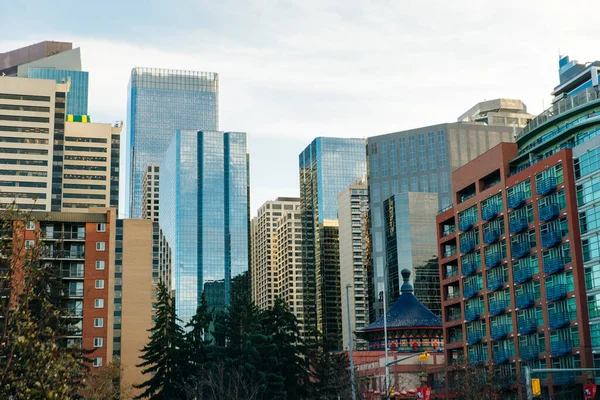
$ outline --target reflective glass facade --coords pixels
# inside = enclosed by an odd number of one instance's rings
[[[303,275],[305,320],[308,330],[318,328],[328,340],[341,342],[340,324],[333,322],[340,319],[339,314],[333,318],[326,317],[323,305],[329,303],[328,299],[324,298],[317,304],[316,297],[318,293],[326,294],[335,292],[326,287],[317,288],[317,284],[323,285],[330,281],[318,275],[317,271],[323,271],[328,275],[337,273],[337,285],[339,285],[339,256],[335,266],[330,265],[333,258],[328,253],[328,243],[332,242],[329,220],[337,220],[337,195],[366,173],[366,141],[362,139],[351,139],[318,137],[299,156],[301,209],[302,217],[303,240],[302,257],[305,270]],[[340,310],[339,288],[337,288],[337,296],[333,300],[335,310]],[[321,236],[327,234],[327,241]]]
[[[70,89],[67,95],[66,114],[81,115],[88,115],[88,81],[89,73],[85,71],[77,71],[56,69],[44,68],[28,68],[28,78],[46,79],[50,79],[54,80],[58,83],[66,83],[70,78]]]
[[[121,208],[133,218],[140,218],[142,211],[142,184],[147,165],[161,161],[177,129],[197,129],[214,131],[218,129],[218,75],[213,73],[142,68],[133,68],[131,75],[128,96],[128,130],[125,145],[125,174],[124,189],[126,205]]]
[[[245,133],[229,132],[181,130],[176,132],[160,165],[159,223],[171,248],[171,286],[175,293],[177,315],[186,323],[194,315],[202,292],[205,291],[209,306],[219,309],[228,304],[231,279],[248,270],[248,249],[249,225],[248,202],[248,170]]]
[[[448,206],[451,202],[451,172],[460,167],[499,143],[515,141],[512,127],[493,126],[471,123],[447,123],[392,133],[368,138],[368,158],[369,180],[371,253],[373,267],[372,286],[369,291],[372,295],[369,304],[374,307],[370,311],[371,322],[383,315],[383,298],[385,269],[387,264],[384,219],[384,203],[391,195],[410,192],[421,192],[438,193],[439,209]],[[423,301],[419,296],[418,286],[415,280],[415,296]],[[414,280],[417,274],[412,274]],[[397,300],[389,298],[391,302]]]

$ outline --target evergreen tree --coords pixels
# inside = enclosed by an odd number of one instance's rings
[[[310,358],[311,372],[313,383],[311,386],[311,399],[324,400],[336,400],[339,398],[350,398],[350,369],[349,360],[346,353],[337,353],[325,351],[321,348],[313,351]]]
[[[165,285],[161,282],[157,289],[157,307],[154,325],[150,330],[150,341],[143,349],[142,363],[136,366],[143,368],[142,373],[150,375],[149,379],[136,387],[145,390],[136,399],[175,399],[182,398],[183,378],[184,367],[186,359],[183,354],[184,340],[183,330],[179,324],[180,320],[176,317],[174,301],[169,294]]]
[[[195,314],[186,326],[187,332],[185,335],[185,352],[188,358],[189,366],[193,369],[204,364],[208,361],[209,347],[213,340],[207,338],[209,335],[209,328],[213,318],[213,311],[209,309],[204,292],[201,294],[201,302],[197,309]]]

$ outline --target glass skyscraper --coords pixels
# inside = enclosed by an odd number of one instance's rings
[[[88,81],[89,73],[85,71],[64,70],[49,68],[28,68],[28,78],[46,79],[50,79],[54,80],[58,83],[66,83],[70,78],[70,88],[67,96],[66,113],[76,115],[88,115]]]
[[[303,276],[304,291],[303,306],[307,330],[318,329],[328,341],[337,347],[341,347],[341,308],[339,251],[337,235],[338,204],[337,195],[366,173],[366,139],[331,138],[318,137],[299,156],[301,209],[303,236],[302,257],[305,270]]]
[[[175,290],[176,310],[185,325],[194,314],[203,291],[211,308],[222,309],[229,301],[231,280],[248,270],[249,254],[248,171],[246,133],[209,131],[177,130],[160,165],[159,222],[172,252],[171,288]]]
[[[128,97],[128,130],[125,143],[124,160],[125,177],[123,191],[126,204],[121,208],[133,218],[140,218],[142,211],[142,186],[144,174],[148,164],[161,161],[170,142],[177,130],[194,129],[213,131],[218,130],[218,77],[215,73],[144,68],[134,68],[131,73]]]

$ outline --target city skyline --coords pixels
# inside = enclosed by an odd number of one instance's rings
[[[51,23],[61,10],[60,2],[50,9],[34,2],[26,13],[14,4],[5,5],[5,28],[10,33],[0,40],[0,52],[45,40],[65,40],[82,49],[83,69],[90,72],[89,113],[98,121],[126,120],[126,85],[132,67],[160,67],[218,72],[221,77],[221,128],[248,131],[249,149],[255,159],[250,173],[254,189],[251,200],[251,215],[267,200],[281,196],[298,196],[295,156],[316,136],[367,137],[436,123],[451,122],[475,102],[498,97],[520,98],[525,102],[532,114],[538,114],[551,101],[547,88],[556,86],[556,61],[559,51],[581,61],[595,59],[593,41],[599,29],[590,14],[579,15],[575,9],[556,9],[540,2],[499,5],[486,2],[465,2],[459,7],[453,4],[437,4],[433,9],[427,5],[382,3],[378,5],[354,3],[352,7],[342,7],[341,3],[287,2],[279,7],[238,5],[231,11],[232,4],[217,5],[178,3],[179,7],[158,12],[110,1],[81,10],[95,17],[63,24]],[[282,166],[273,171],[267,158]],[[109,30],[103,21],[114,21],[115,28]],[[31,22],[24,27],[17,23],[24,18]],[[559,20],[561,24],[552,27],[546,22]],[[182,7],[189,9],[186,13],[175,12]]]

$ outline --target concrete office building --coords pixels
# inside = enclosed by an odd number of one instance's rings
[[[131,73],[128,92],[128,128],[125,144],[123,189],[125,193],[125,204],[122,211],[132,218],[140,218],[142,211],[142,190],[143,180],[148,164],[161,162],[170,143],[177,130],[194,129],[213,131],[218,130],[218,75],[214,73],[146,68],[134,68]]]
[[[359,179],[338,194],[339,242],[340,266],[341,313],[343,350],[349,349],[348,314],[350,312],[350,328],[353,335],[353,348],[357,350],[364,350],[368,349],[367,342],[355,336],[354,332],[366,327],[369,323],[368,306],[368,268],[367,257],[368,235],[368,189],[366,177]],[[352,286],[347,293],[346,285]]]
[[[161,186],[159,196],[160,215],[159,222],[171,250],[171,289],[174,290],[176,311],[185,325],[195,313],[202,293],[205,292],[208,305],[218,310],[222,309],[229,303],[231,282],[237,277],[248,273],[249,264],[248,165],[245,133],[229,132],[180,130],[175,133],[160,165]]]
[[[500,110],[494,113],[498,123],[500,118],[505,118],[507,125],[485,124],[481,122],[467,122],[447,123],[376,136],[368,138],[368,156],[371,223],[370,230],[372,245],[371,253],[373,269],[372,285],[370,289],[371,319],[376,319],[383,315],[383,284],[386,261],[386,251],[384,233],[384,201],[394,194],[412,192],[423,192],[438,193],[439,208],[444,208],[451,204],[450,195],[452,190],[450,176],[453,171],[499,143],[513,141],[517,130],[509,121],[518,114],[519,124],[531,117],[523,109],[520,113],[512,109],[507,112]],[[488,109],[480,104],[473,107],[478,110]],[[392,304],[397,299],[388,297],[388,303]],[[415,283],[413,274],[411,284]],[[498,102],[502,104],[503,100],[494,100]],[[486,113],[491,117],[489,109]]]
[[[410,192],[393,195],[384,201],[384,228],[386,243],[386,288],[389,298],[397,299],[401,293],[402,277],[400,272],[406,269],[414,276],[414,295],[431,311],[437,315],[441,315],[441,300],[439,292],[439,275],[437,269],[437,248],[435,219],[438,209],[438,195],[434,193],[414,193]]]
[[[51,79],[58,83],[70,83],[70,93],[66,103],[66,113],[74,115],[88,115],[88,98],[89,76],[88,72],[82,70],[80,48],[72,49],[72,43],[66,42],[55,42],[45,41],[27,47],[0,54],[0,75],[24,77],[24,78]]]
[[[278,230],[278,223],[284,214],[298,211],[300,206],[300,200],[296,198],[285,198],[281,197],[273,201],[268,201],[259,208],[257,215],[251,222],[251,265],[250,270],[252,299],[259,308],[267,309],[272,307],[275,299],[279,296],[279,287],[280,289],[278,255],[280,250],[288,253],[288,249],[279,249]],[[301,238],[294,239],[292,236],[292,243],[283,243],[289,246],[291,252],[296,244],[300,246]]]
[[[277,243],[277,259],[276,278],[278,282],[278,296],[283,299],[291,311],[296,317],[298,321],[299,332],[301,338],[305,338],[306,332],[304,320],[303,301],[303,275],[302,252],[302,229],[300,207],[298,198],[298,203],[293,210],[288,210],[284,211],[282,216],[277,221],[276,233]]]
[[[340,284],[338,230],[337,224],[338,210],[337,194],[366,173],[365,139],[355,139],[318,137],[299,156],[303,248],[302,253],[304,294],[303,295],[306,331],[317,329],[331,346],[338,348],[342,346]]]
[[[143,180],[142,187],[142,208],[141,219],[149,219],[158,223],[159,217],[159,177],[160,165],[157,163],[148,164]]]
[[[89,207],[116,207],[118,203],[119,148],[121,125],[74,122],[65,122],[65,102],[69,95],[69,84],[58,84],[51,80],[10,77],[0,77],[0,152],[2,156],[0,160],[0,202],[5,205],[14,201],[20,208],[50,211],[75,211],[82,212]]]
[[[527,107],[521,100],[500,98],[492,100],[480,102],[459,117],[457,122],[479,122],[489,126],[517,127],[519,130],[527,125],[536,116],[527,113]]]

